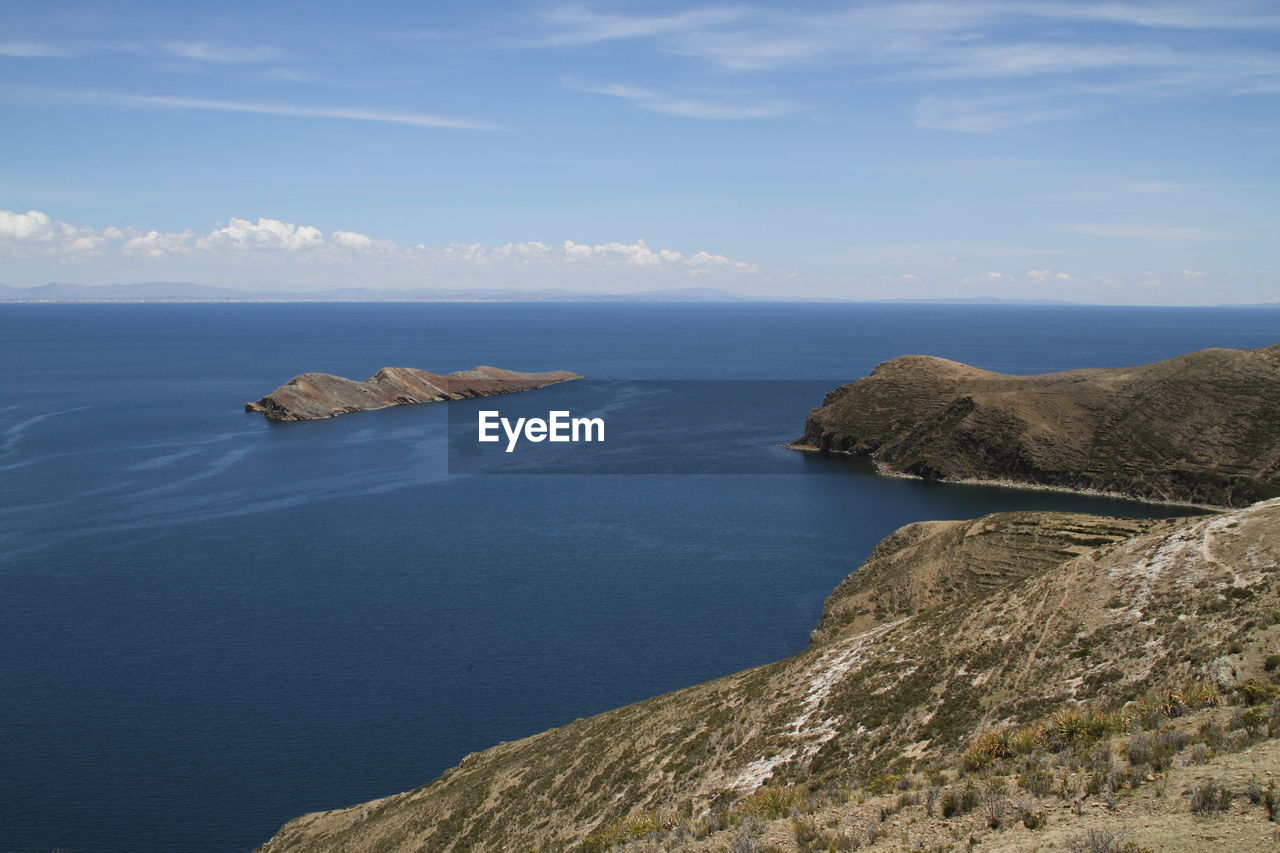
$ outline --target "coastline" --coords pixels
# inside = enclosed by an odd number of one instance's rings
[[[1225,512],[1236,508],[1224,505],[1202,504],[1184,501],[1162,500],[1139,497],[1120,492],[1092,489],[1082,489],[997,478],[967,478],[943,479],[931,481],[946,484],[989,486],[1044,492],[1052,492],[1124,500],[1159,506],[1183,507],[1211,512]],[[826,450],[797,442],[792,442],[777,445],[782,448],[815,455],[825,454],[846,456],[867,459],[874,465],[876,475],[900,479],[923,481],[924,477],[895,470],[870,456],[841,450]]]

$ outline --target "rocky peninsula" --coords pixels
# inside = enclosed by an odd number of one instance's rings
[[[353,807],[302,816],[284,826],[260,853],[311,851],[714,851],[1122,849],[1079,846],[1083,837],[1129,839],[1142,851],[1267,850],[1280,812],[1280,654],[1280,499],[1221,514],[1155,521],[1048,512],[1008,512],[974,520],[913,523],[887,538],[829,599],[807,652],[478,752],[424,787]]]
[[[486,366],[479,366],[471,369],[440,375],[415,368],[385,367],[366,380],[356,381],[325,373],[305,373],[294,377],[260,400],[245,404],[245,411],[261,413],[270,420],[285,421],[321,419],[347,413],[373,410],[396,405],[423,403],[519,392],[582,378],[580,374],[563,371],[527,373]]]
[[[1280,344],[1254,350],[1209,349],[1138,367],[1075,370],[1027,376],[1004,375],[940,358],[916,355],[900,357],[877,366],[868,377],[833,390],[809,416],[803,436],[791,446],[804,450],[848,453],[872,458],[883,471],[945,481],[994,482],[1110,493],[1138,499],[1236,508],[1280,494]]]

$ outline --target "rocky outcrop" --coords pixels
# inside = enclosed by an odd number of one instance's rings
[[[1256,350],[1210,349],[1139,367],[1077,370],[1029,376],[1003,375],[935,357],[905,356],[879,365],[868,377],[832,391],[810,415],[803,436],[793,448],[869,456],[887,472],[948,481],[990,481],[1112,493],[1140,499],[1236,507],[1280,495],[1280,344]]]
[[[246,412],[260,412],[269,419],[280,421],[320,419],[346,413],[373,410],[395,405],[432,402],[471,397],[479,397],[523,391],[581,378],[580,374],[561,371],[538,373],[525,373],[484,366],[440,375],[417,369],[385,367],[362,383],[326,373],[307,373],[296,376],[260,400],[244,404]]]
[[[771,785],[840,786],[876,773],[919,771],[957,758],[977,734],[995,725],[1021,724],[1088,702],[1111,707],[1200,678],[1218,678],[1223,660],[1230,662],[1228,680],[1263,675],[1264,660],[1280,638],[1275,611],[1280,568],[1280,499],[1223,514],[1162,521],[1107,519],[1060,513],[1006,513],[973,520],[914,524],[886,539],[829,601],[809,650],[792,658],[715,680],[473,754],[429,785],[362,805],[302,816],[286,825],[261,851],[430,851],[569,850],[599,829],[648,814],[705,815],[714,804]]]

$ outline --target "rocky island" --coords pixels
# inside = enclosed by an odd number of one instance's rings
[[[797,449],[868,456],[884,471],[946,481],[995,482],[1112,493],[1137,499],[1237,507],[1280,494],[1280,344],[1254,350],[1209,349],[1138,367],[1077,370],[1022,376],[1000,374],[940,358],[912,355],[882,363],[865,378],[832,391],[809,416],[804,436],[791,445]]]
[[[282,421],[321,419],[347,413],[373,410],[396,405],[432,402],[519,392],[582,378],[580,374],[563,371],[527,373],[486,366],[479,366],[472,369],[441,375],[414,368],[385,367],[363,382],[324,373],[305,373],[294,377],[260,400],[244,404],[246,412],[261,412],[268,419]]]

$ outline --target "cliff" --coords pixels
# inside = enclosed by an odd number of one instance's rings
[[[432,402],[469,397],[480,397],[528,390],[581,378],[580,374],[561,371],[541,373],[525,373],[484,366],[441,375],[413,368],[384,367],[363,383],[324,373],[307,373],[296,376],[260,400],[245,404],[245,412],[262,412],[268,419],[280,421],[320,419],[346,413],[372,410],[395,405]]]
[[[970,803],[950,811],[914,792],[927,777],[934,793],[977,800],[970,774],[980,760],[994,797],[996,774],[1005,786],[1042,772],[1050,780],[1024,796],[1037,809],[1053,807],[1051,834],[1100,806],[1103,797],[1178,779],[1170,763],[1149,763],[1131,747],[1124,777],[1095,770],[1104,747],[1110,769],[1120,751],[1104,740],[1141,727],[1201,724],[1196,714],[1219,714],[1212,725],[1229,725],[1220,704],[1232,696],[1274,697],[1269,654],[1280,648],[1280,499],[1225,513],[1187,519],[1140,521],[1055,513],[1010,512],[968,521],[914,523],[886,539],[829,599],[809,650],[791,658],[698,685],[472,754],[429,785],[362,805],[299,817],[283,827],[261,853],[286,851],[711,850],[759,850],[764,836],[779,850],[852,849],[846,826],[874,849],[913,849],[926,828],[939,848],[1008,831],[983,824]],[[1269,757],[1279,730],[1261,712],[1248,737]],[[1161,806],[1191,820],[1181,793],[1158,788]],[[1206,849],[1183,824],[1175,824],[1173,850]],[[1216,739],[1205,760],[1225,760],[1242,735]],[[1024,744],[1028,764],[1014,775],[997,762],[1018,762]]]
[[[1242,506],[1280,494],[1280,344],[1256,350],[1210,349],[1139,367],[1077,370],[1029,376],[1003,375],[935,357],[905,356],[881,364],[867,377],[832,391],[810,415],[797,449],[843,452],[871,457],[886,471],[939,480],[1001,482],[1113,493],[1135,498],[1216,506]]]

